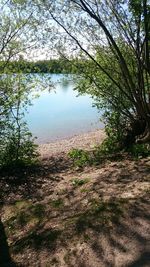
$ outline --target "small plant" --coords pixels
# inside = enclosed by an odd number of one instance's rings
[[[86,193],[90,191],[90,189],[88,188],[81,188],[80,192],[82,193]]]
[[[55,208],[59,208],[63,206],[64,205],[63,200],[59,198],[60,199],[55,199],[50,201],[51,205]]]
[[[31,204],[30,201],[26,200],[18,200],[15,202],[15,206],[17,210],[25,209],[26,208],[30,207]]]
[[[76,187],[81,186],[89,182],[89,179],[88,178],[84,179],[78,179],[76,178],[72,180],[72,185]]]
[[[71,159],[73,159],[74,163],[75,166],[78,167],[83,167],[89,163],[91,162],[91,160],[90,156],[88,152],[81,149],[72,149],[68,154]]]
[[[24,211],[20,211],[22,212],[18,213],[18,215],[16,219],[18,225],[20,225],[22,227],[26,225],[28,223],[29,219],[29,215],[25,213],[27,212]]]
[[[98,163],[106,157],[114,154],[120,151],[120,150],[119,146],[115,137],[107,137],[102,143],[99,147],[98,145],[93,152],[93,163]]]
[[[32,213],[34,218],[35,217],[39,219],[43,219],[43,217],[45,214],[45,209],[44,205],[43,205],[39,203],[40,204],[37,204],[31,207],[31,215]]]

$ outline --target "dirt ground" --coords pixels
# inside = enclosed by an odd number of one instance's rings
[[[5,248],[9,245],[9,252],[12,260],[12,264],[0,265],[0,267],[7,266],[42,267],[144,267],[150,266],[150,229],[149,225],[150,213],[149,205],[150,183],[150,158],[134,160],[126,156],[115,161],[106,161],[96,166],[87,166],[83,168],[75,168],[68,156],[68,152],[72,147],[77,148],[92,149],[98,142],[104,138],[104,133],[98,131],[69,139],[50,144],[40,146],[39,150],[41,154],[41,164],[33,169],[24,170],[9,174],[3,173],[0,181],[1,223],[3,226],[3,235],[7,235],[7,240]]]

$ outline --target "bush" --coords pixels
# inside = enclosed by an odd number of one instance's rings
[[[32,139],[30,135],[28,135],[23,139],[22,137],[19,141],[19,147],[18,144],[18,140],[16,137],[16,136],[11,137],[3,149],[0,153],[0,166],[1,168],[6,167],[19,167],[28,166],[33,164],[37,162],[37,159],[38,153],[36,150],[37,146],[38,145],[34,144],[34,139]]]
[[[148,144],[135,144],[129,148],[128,151],[133,157],[138,158],[142,158],[150,156],[150,145]]]
[[[91,160],[90,156],[88,152],[81,149],[72,149],[68,154],[71,159],[73,159],[74,165],[76,167],[83,167],[91,162]]]

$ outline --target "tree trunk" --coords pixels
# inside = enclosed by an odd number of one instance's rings
[[[145,129],[143,134],[142,135],[142,136],[137,139],[137,143],[150,143],[150,119],[147,120],[149,121],[147,121]]]
[[[9,247],[7,241],[7,239],[3,223],[2,222],[0,218],[0,266],[3,267],[15,267],[16,265],[12,262],[11,257],[9,251]]]
[[[147,121],[143,119],[135,119],[135,121],[131,123],[130,128],[127,129],[127,132],[125,137],[123,141],[123,146],[127,148],[128,148],[134,144],[135,143],[146,143],[150,142],[150,122]]]

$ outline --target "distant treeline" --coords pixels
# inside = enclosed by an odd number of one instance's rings
[[[7,63],[3,61],[0,62],[0,73],[8,73],[6,72],[15,73],[19,72],[26,73],[62,73],[66,74],[73,73],[78,73],[81,71],[83,64],[84,63],[80,60],[76,59],[70,61],[65,59],[52,59],[50,60],[42,60],[34,62],[32,62],[24,60],[12,61],[8,63]]]

